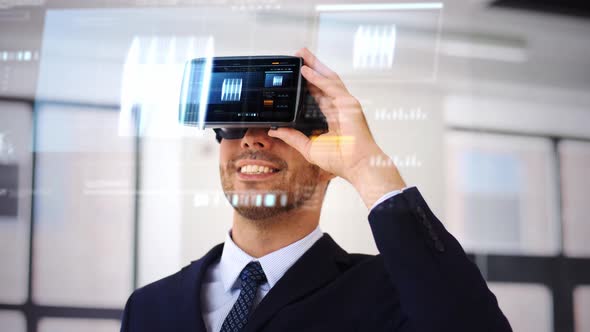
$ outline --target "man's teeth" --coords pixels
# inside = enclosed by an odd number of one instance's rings
[[[275,170],[271,168],[265,166],[253,165],[246,165],[241,167],[240,172],[243,173],[254,174],[271,173],[275,172]]]

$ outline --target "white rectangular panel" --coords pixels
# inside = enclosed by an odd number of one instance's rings
[[[134,178],[135,174],[133,137],[119,137],[117,133],[118,112],[110,110],[74,107],[47,106],[39,108],[37,121],[39,148],[36,165],[35,235],[33,299],[41,304],[102,307],[122,307],[131,290],[132,276],[132,236],[134,200]]]
[[[555,162],[552,144],[550,139],[518,137],[460,132],[450,132],[447,136],[447,216],[446,221],[450,229],[468,251],[541,255],[553,255],[559,251],[560,243],[559,221],[557,214],[558,201]]]
[[[488,285],[497,298],[500,308],[507,318],[514,332],[526,332],[530,331],[541,332],[553,332],[553,301],[551,292],[546,286],[537,284],[489,282]]]
[[[590,257],[590,245],[588,245],[588,239],[590,236],[590,224],[588,217],[590,214],[590,206],[589,202],[590,192],[590,177],[588,173],[590,169],[590,142],[574,141],[568,141],[566,140],[559,143],[560,168],[561,172],[562,201],[564,250],[567,256]]]
[[[587,313],[590,313],[590,285],[583,285],[575,288],[573,296],[574,300],[574,319],[575,325],[574,332],[590,332],[590,315]]]
[[[3,331],[12,332],[26,332],[26,323],[24,315],[20,312],[16,311],[6,311],[2,310],[0,313],[0,326]]]
[[[440,28],[443,4],[439,3],[413,3],[409,9],[400,4],[358,4],[336,5],[319,5],[315,8],[319,13],[317,36],[317,56],[339,73],[342,77],[358,80],[401,82],[415,82],[432,81],[436,76]]]
[[[32,191],[32,124],[33,118],[32,109],[28,104],[9,102],[0,102],[0,261],[0,302],[18,304],[24,303],[27,296],[30,216]]]
[[[88,332],[118,332],[120,328],[120,322],[117,320],[95,319],[62,318],[42,318],[39,322],[39,332],[77,332],[81,331]]]

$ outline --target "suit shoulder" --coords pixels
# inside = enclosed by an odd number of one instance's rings
[[[184,267],[179,271],[169,276],[153,282],[135,290],[130,297],[129,302],[148,304],[168,304],[176,302],[197,287],[197,281],[200,272],[207,268],[212,261],[220,256],[224,244],[219,244],[211,249],[206,255],[199,259]]]
[[[183,280],[189,276],[192,264],[184,267],[179,271],[175,273],[136,289],[131,296],[136,303],[142,303],[158,301],[178,295],[182,293]]]
[[[348,270],[354,270],[359,269],[367,271],[371,271],[384,270],[384,262],[382,257],[380,254],[376,255],[365,254],[355,253],[351,253],[347,255],[345,262]]]

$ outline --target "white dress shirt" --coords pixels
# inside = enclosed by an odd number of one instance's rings
[[[297,260],[324,235],[319,226],[315,230],[300,240],[257,259],[249,255],[242,250],[233,242],[230,231],[226,236],[221,257],[208,268],[202,283],[201,292],[202,316],[208,332],[219,332],[226,317],[239,296],[240,290],[240,282],[239,275],[245,266],[252,261],[259,261],[267,278],[266,282],[260,285],[254,303],[255,308],[263,298]],[[384,201],[400,193],[407,188],[385,194],[373,204],[371,210]]]
[[[259,261],[267,278],[266,282],[260,285],[254,302],[254,306],[258,305],[262,299],[296,261],[318,240],[322,237],[323,233],[318,226],[315,230],[300,240],[257,259],[252,257],[240,249],[233,241],[229,231],[226,237],[221,257],[218,261],[211,264],[207,271],[202,284],[201,300],[203,320],[208,331],[220,331],[223,322],[239,296],[240,288],[240,282],[239,275],[245,266],[252,261]]]

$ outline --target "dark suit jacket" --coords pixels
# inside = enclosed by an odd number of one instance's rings
[[[494,295],[490,292],[477,267],[469,261],[460,245],[446,230],[430,210],[417,189],[411,188],[375,207],[369,214],[369,221],[380,254],[376,256],[346,253],[326,234],[311,247],[286,273],[261,302],[251,317],[244,331],[463,331],[468,332],[491,331],[496,332],[511,331],[510,325],[500,310]],[[121,331],[134,332],[169,331],[205,332],[201,309],[201,281],[209,265],[220,257],[223,247],[220,243],[204,256],[175,274],[136,290],[129,298],[125,308]]]

